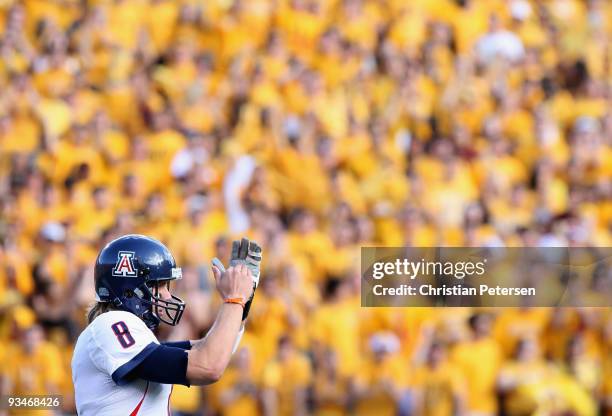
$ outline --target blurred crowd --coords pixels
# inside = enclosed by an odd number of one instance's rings
[[[208,267],[213,255],[227,262],[232,239],[245,235],[264,246],[264,271],[241,347],[220,383],[204,388],[175,386],[172,397],[173,414],[266,415],[310,414],[323,415],[581,415],[612,414],[612,322],[609,308],[562,309],[360,308],[360,246],[612,246],[612,2],[599,0],[0,0],[0,393],[63,394],[65,413],[74,413],[70,365],[72,346],[85,324],[85,311],[94,299],[92,268],[98,250],[113,237],[140,232],[167,243],[185,273],[175,290],[189,304],[181,325],[160,335],[169,339],[195,339],[207,331],[219,302]]]

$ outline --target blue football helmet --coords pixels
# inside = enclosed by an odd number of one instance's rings
[[[133,313],[143,320],[148,327],[153,330],[162,322],[173,326],[179,323],[186,305],[183,300],[173,295],[171,300],[162,299],[158,295],[158,284],[183,278],[181,269],[176,267],[176,262],[167,247],[157,240],[146,236],[133,234],[120,237],[107,244],[100,252],[97,258],[94,272],[96,300],[100,302],[110,302],[119,309]]]

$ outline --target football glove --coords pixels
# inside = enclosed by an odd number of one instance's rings
[[[232,250],[230,262],[230,266],[235,266],[239,264],[246,264],[247,267],[251,272],[253,280],[253,292],[251,296],[244,305],[242,320],[244,321],[248,316],[254,295],[259,282],[260,272],[260,267],[262,256],[262,249],[256,242],[250,241],[246,238],[242,238],[241,241],[233,241],[232,246]],[[223,274],[225,268],[218,258],[214,258],[212,262]]]
[[[245,304],[242,320],[245,320],[248,316],[254,295],[259,282],[260,274],[260,267],[262,256],[262,248],[255,242],[244,238],[239,241],[234,241],[232,245],[232,254],[230,262],[230,266],[245,263],[251,272],[253,279],[253,292],[251,296]]]

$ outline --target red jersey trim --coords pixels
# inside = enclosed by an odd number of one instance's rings
[[[137,415],[142,404],[148,391],[149,383],[148,381],[143,396],[138,404],[135,409],[131,412],[129,416],[135,416]]]
[[[174,385],[172,385],[171,388],[170,395],[169,393],[167,407],[168,412],[168,416],[171,416],[172,414],[171,412],[170,401],[173,390]]]

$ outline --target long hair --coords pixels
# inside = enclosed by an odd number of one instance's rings
[[[118,310],[111,302],[95,302],[90,308],[87,313],[87,318],[88,324],[92,322],[98,316],[106,312],[113,310]]]

